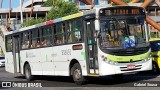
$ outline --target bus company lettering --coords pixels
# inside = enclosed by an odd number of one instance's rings
[[[31,58],[36,57],[33,53],[26,53],[26,58]]]
[[[13,82],[12,85],[12,87],[42,87],[41,83],[19,83]]]
[[[64,55],[71,55],[71,49],[67,49],[65,50],[61,50],[63,56]]]

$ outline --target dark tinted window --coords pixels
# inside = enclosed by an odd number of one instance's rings
[[[4,57],[0,57],[0,61],[2,59],[6,59]]]
[[[6,50],[9,52],[13,50],[12,47],[13,43],[12,42],[12,36],[7,36],[6,41]]]
[[[160,49],[160,41],[151,41],[150,44],[152,52],[155,51],[159,51]]]

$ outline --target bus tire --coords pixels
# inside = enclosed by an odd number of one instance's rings
[[[28,81],[32,81],[33,79],[33,75],[31,73],[31,69],[29,64],[26,64],[25,67],[25,77],[27,80]]]
[[[156,74],[160,73],[160,71],[158,66],[156,62],[153,62],[152,67],[152,71],[155,75]]]
[[[71,69],[72,73],[72,76],[74,81],[77,85],[81,85],[85,83],[85,79],[83,75],[82,76],[82,71],[79,63],[75,63]]]

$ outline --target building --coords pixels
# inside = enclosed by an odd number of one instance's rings
[[[33,12],[31,16],[30,13],[32,5],[32,0],[29,0],[23,4],[22,8],[23,18],[23,22],[24,22],[30,18],[31,17],[37,19],[38,17],[42,17],[44,18],[48,12],[49,10],[50,12],[51,7],[44,7],[42,6],[43,4],[47,0],[43,0],[44,1],[43,3],[42,1],[42,0],[35,0],[34,0],[33,4],[34,10],[33,8]],[[1,24],[5,25],[9,23],[10,23],[13,30],[16,30],[22,27],[20,27],[21,21],[21,10],[20,5],[19,7],[10,9],[5,9],[1,8],[0,11],[0,18],[1,18],[0,20]],[[151,5],[146,8],[148,9],[146,9],[148,13],[151,17],[152,19],[158,22],[160,22],[160,16],[159,18],[160,12],[160,8],[157,4],[153,3]],[[86,5],[82,2],[78,3],[78,0],[64,0],[66,1],[73,2],[77,4],[79,6],[80,10],[85,10],[90,9],[91,6],[90,5]],[[108,0],[92,0],[94,1],[95,6],[94,7],[104,6],[108,6]],[[151,26],[150,26],[151,31],[157,31]],[[136,3],[137,7],[138,6],[142,3]],[[160,0],[159,0],[159,4],[160,4]],[[9,14],[10,11],[10,16]],[[89,0],[91,1],[93,1],[91,0]]]
[[[151,5],[146,8],[147,14],[155,21],[160,25],[160,0],[156,3],[158,4],[154,3],[151,4]],[[160,32],[152,26],[150,25],[148,25],[148,26],[150,30],[150,33],[152,34],[150,34],[152,38],[160,38]]]
[[[51,7],[42,7],[42,6],[44,2],[42,2],[42,0],[34,0],[33,5],[33,12],[31,16],[30,14],[32,7],[32,0],[28,0],[30,1],[25,2],[22,7],[22,11],[23,19],[22,21],[24,22],[30,18],[31,17],[37,19],[39,17],[43,17],[43,19],[49,10],[50,12]],[[19,7],[15,8],[10,9],[12,10],[8,9],[5,9],[1,8],[0,11],[0,16],[1,20],[0,18],[1,26],[2,24],[4,25],[9,24],[7,23],[11,24],[12,29],[15,30],[19,29],[20,28],[21,20],[21,8]],[[47,0],[44,0],[45,1]]]

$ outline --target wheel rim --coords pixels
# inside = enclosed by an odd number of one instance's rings
[[[82,76],[81,75],[81,71],[78,69],[77,68],[74,72],[74,76],[76,80],[80,80]]]

